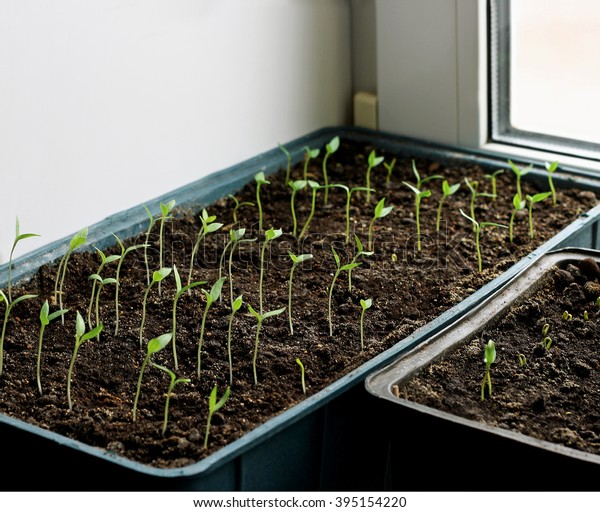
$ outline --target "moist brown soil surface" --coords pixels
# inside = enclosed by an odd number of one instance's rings
[[[469,339],[402,385],[402,396],[413,401],[466,418],[594,454],[600,454],[600,414],[597,407],[600,402],[600,360],[598,353],[598,342],[600,338],[600,312],[596,301],[600,294],[600,271],[593,260],[585,259],[582,263],[565,265],[564,269],[556,267],[547,273],[533,292],[515,302],[501,320],[490,323],[480,334]],[[485,387],[485,398],[481,401],[481,385],[485,370],[483,346],[491,339],[495,341],[497,356],[491,367],[492,396]],[[544,338],[551,338],[548,350],[543,344]],[[546,324],[549,328],[546,337],[541,333]],[[573,317],[563,320],[564,311]]]
[[[147,286],[143,249],[130,252],[122,264],[119,298],[119,331],[115,336],[115,284],[107,284],[101,292],[99,317],[105,328],[98,339],[84,342],[77,355],[72,378],[73,410],[69,411],[67,400],[67,374],[74,347],[75,311],[86,317],[92,286],[88,276],[98,271],[100,259],[93,247],[70,256],[62,303],[70,310],[62,324],[59,318],[45,328],[41,366],[43,395],[37,391],[36,374],[40,307],[47,298],[51,303],[58,261],[42,267],[34,278],[13,290],[13,297],[32,292],[39,297],[15,305],[7,325],[3,372],[0,378],[0,412],[154,467],[179,467],[196,462],[303,399],[298,357],[306,368],[307,396],[315,393],[449,309],[501,273],[596,204],[594,193],[571,189],[558,192],[558,203],[554,208],[549,200],[534,206],[535,239],[529,237],[526,210],[516,216],[514,243],[509,243],[507,229],[486,227],[482,232],[483,273],[478,273],[472,224],[459,214],[459,207],[468,213],[470,196],[463,177],[478,181],[480,192],[491,193],[491,180],[483,175],[494,170],[415,159],[422,177],[441,174],[451,183],[462,183],[459,191],[444,202],[441,231],[436,234],[435,219],[442,189],[440,179],[426,183],[433,193],[421,203],[422,252],[417,251],[413,193],[402,182],[415,182],[410,158],[398,157],[389,186],[383,164],[372,170],[372,185],[376,190],[368,205],[363,193],[353,194],[350,211],[351,229],[365,244],[376,201],[384,197],[394,211],[373,223],[374,255],[358,259],[362,265],[353,271],[351,292],[346,271],[341,273],[333,292],[333,336],[328,336],[327,293],[335,268],[331,247],[335,246],[343,265],[350,261],[355,242],[345,245],[345,195],[342,189],[329,190],[330,205],[323,205],[323,191],[318,194],[316,211],[306,237],[299,242],[291,233],[290,189],[284,185],[285,171],[269,177],[271,184],[260,187],[265,227],[283,228],[283,235],[267,247],[263,291],[265,312],[288,306],[288,280],[291,264],[288,252],[313,254],[314,258],[295,269],[293,284],[293,336],[289,329],[287,313],[266,319],[261,329],[257,363],[258,385],[254,383],[252,362],[257,322],[246,306],[259,307],[259,257],[262,243],[243,243],[233,255],[233,296],[243,294],[244,304],[232,323],[233,381],[229,400],[213,417],[208,449],[203,448],[209,394],[216,384],[219,398],[229,383],[227,337],[230,308],[229,281],[223,287],[223,300],[214,304],[208,312],[202,348],[201,378],[197,378],[197,357],[201,322],[206,300],[199,286],[180,298],[177,309],[177,376],[192,382],[178,384],[172,392],[167,433],[160,435],[169,376],[149,365],[143,376],[137,419],[132,422],[132,405],[148,339],[170,332],[175,284],[173,274],[149,291],[142,350],[139,338],[143,296]],[[224,198],[206,209],[226,226],[204,238],[193,266],[193,281],[207,281],[206,290],[217,280],[220,257],[229,238],[229,228],[246,227],[246,237],[259,239],[257,207],[241,206],[237,226],[232,222],[232,199]],[[200,228],[199,213],[174,208],[173,219],[164,223],[163,266],[176,266],[186,284],[192,247]],[[365,186],[366,157],[373,147],[342,142],[341,148],[328,159],[329,181],[350,186]],[[515,191],[515,177],[509,169],[498,177],[498,198],[478,197],[475,211],[478,221],[508,223]],[[527,370],[537,364],[550,371],[566,342],[558,336],[550,352],[528,356]],[[483,405],[492,407],[502,395],[502,369],[512,359],[502,351],[493,371],[498,393]],[[310,194],[302,189],[295,200],[300,231],[310,212]],[[159,267],[159,221],[152,230],[148,258],[152,271]],[[589,389],[571,378],[554,385],[554,397],[565,387],[579,400]],[[373,298],[373,305],[364,315],[364,351],[359,336],[360,299]],[[152,357],[155,362],[174,370],[172,345]],[[322,183],[321,156],[309,162],[309,177]],[[237,200],[256,202],[254,182],[236,194]],[[535,408],[546,407],[552,400],[524,396],[519,400]],[[579,357],[581,371],[597,366],[597,358]],[[590,329],[579,317],[570,324],[575,332]],[[126,247],[145,242],[145,232],[124,242]],[[103,268],[102,278],[115,277],[115,262]],[[293,179],[302,178],[303,164],[291,170]],[[540,192],[532,184],[524,183],[524,194]],[[120,252],[117,246],[104,250],[107,255]],[[390,162],[394,155],[376,150]],[[476,384],[481,368],[472,371]]]

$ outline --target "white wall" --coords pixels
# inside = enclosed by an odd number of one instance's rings
[[[85,0],[0,0],[0,167],[2,202],[0,221],[0,262],[6,261],[13,240],[15,216],[20,218],[22,232],[38,232],[44,236],[20,242],[16,255],[70,234],[115,212],[134,206],[211,172],[233,164],[326,125],[344,124],[349,121],[351,100],[350,9],[346,0]]]

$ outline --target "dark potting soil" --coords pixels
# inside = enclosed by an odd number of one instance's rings
[[[289,251],[314,255],[294,271],[292,308],[294,333],[290,334],[287,313],[266,319],[261,329],[257,363],[258,384],[254,383],[252,363],[257,322],[246,305],[259,306],[259,259],[262,243],[241,243],[233,256],[233,296],[243,295],[244,304],[234,318],[232,328],[233,381],[229,401],[213,416],[208,449],[203,448],[209,394],[216,384],[220,398],[229,383],[227,337],[230,312],[229,281],[223,288],[223,300],[215,303],[208,312],[201,356],[201,377],[197,378],[197,358],[201,321],[206,299],[199,286],[180,298],[177,309],[176,345],[179,367],[175,374],[192,382],[177,384],[171,396],[167,434],[161,435],[169,376],[149,365],[143,376],[136,422],[131,419],[136,386],[149,339],[170,332],[175,281],[171,275],[149,291],[142,349],[139,338],[143,296],[148,284],[143,250],[133,250],[123,261],[119,298],[119,331],[115,334],[115,284],[106,284],[101,293],[99,317],[105,328],[99,338],[84,342],[77,355],[72,378],[73,411],[69,412],[67,397],[67,374],[74,346],[76,310],[86,318],[92,286],[89,276],[97,271],[101,259],[92,246],[70,257],[63,292],[63,306],[70,309],[63,326],[59,318],[45,328],[41,367],[43,396],[37,391],[36,374],[40,308],[45,299],[52,300],[58,261],[43,266],[33,279],[13,289],[13,298],[29,292],[39,297],[15,305],[7,325],[3,372],[0,378],[0,412],[155,467],[181,467],[201,459],[305,398],[297,357],[306,369],[306,393],[310,396],[389,347],[473,293],[595,205],[598,199],[592,192],[571,189],[559,191],[556,207],[548,200],[534,206],[535,238],[530,239],[526,210],[521,210],[515,220],[515,243],[509,243],[507,229],[487,227],[481,233],[483,272],[478,272],[472,224],[458,212],[469,211],[470,195],[463,178],[479,182],[478,192],[491,193],[491,180],[483,175],[496,170],[415,159],[422,177],[441,174],[451,183],[462,183],[458,193],[445,199],[440,232],[435,231],[436,212],[441,195],[441,179],[427,182],[433,193],[421,203],[422,252],[416,249],[415,196],[402,182],[415,182],[410,158],[398,157],[389,185],[383,164],[372,170],[373,197],[368,205],[364,193],[352,194],[350,245],[345,245],[345,192],[339,188],[329,190],[330,204],[324,205],[323,190],[318,193],[316,211],[306,237],[299,241],[291,234],[290,189],[284,185],[285,170],[267,178],[272,182],[260,188],[265,228],[282,228],[284,234],[267,246],[263,289],[265,312],[288,306]],[[206,281],[206,290],[218,279],[219,262],[231,228],[246,227],[246,237],[264,240],[258,232],[258,208],[245,205],[237,210],[239,225],[232,223],[232,199],[224,198],[206,209],[226,226],[204,238],[193,266],[193,281]],[[186,284],[192,248],[200,227],[199,213],[176,208],[164,227],[163,266],[176,266]],[[352,259],[355,232],[366,247],[368,227],[378,200],[384,198],[394,211],[373,223],[374,255],[360,257],[349,291],[348,272],[341,273],[333,292],[333,336],[329,336],[326,295],[336,267],[331,247],[335,247],[344,265]],[[366,157],[373,147],[342,142],[341,148],[328,159],[329,181],[352,187],[365,185]],[[475,214],[479,221],[508,224],[516,182],[510,169],[498,177],[498,198],[477,197]],[[300,231],[310,212],[310,192],[301,189],[295,201]],[[152,230],[148,256],[151,270],[159,269],[159,221]],[[372,298],[374,304],[364,315],[364,351],[359,336],[360,299]],[[153,356],[155,362],[174,370],[172,345]],[[322,183],[321,156],[310,161],[308,177]],[[236,194],[238,201],[256,202],[254,181]],[[551,361],[564,342],[557,338],[556,347],[539,359]],[[115,261],[102,269],[102,278],[115,277]],[[126,247],[146,241],[142,234],[124,242]],[[302,178],[303,164],[291,170],[293,179]],[[524,182],[524,193],[533,194],[541,190]],[[117,246],[104,250],[106,255],[120,253]],[[394,156],[378,150],[389,164]],[[594,368],[594,362],[583,358],[581,364]],[[499,380],[500,362],[493,373]]]
[[[546,274],[533,291],[517,301],[502,318],[489,324],[480,334],[469,339],[402,385],[399,395],[416,402],[463,417],[590,453],[600,454],[600,414],[597,407],[600,402],[600,358],[597,351],[600,337],[600,311],[596,301],[600,295],[600,270],[593,259],[587,258],[578,263],[554,268]],[[497,354],[495,363],[491,365],[492,396],[485,387],[485,398],[481,401],[481,385],[485,370],[483,346],[490,340],[494,340]],[[546,336],[541,332],[548,325]]]

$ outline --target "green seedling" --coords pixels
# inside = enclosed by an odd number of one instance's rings
[[[86,227],[75,234],[70,241],[68,249],[60,261],[55,280],[54,293],[54,303],[58,298],[59,309],[63,309],[63,288],[68,262],[71,255],[75,250],[87,242],[88,228]],[[64,326],[64,315],[61,315],[61,321]]]
[[[159,231],[159,268],[163,268],[163,238],[164,224],[165,220],[173,218],[169,214],[175,206],[176,202],[174,199],[165,204],[160,201],[160,207],[161,213]],[[161,280],[158,283],[158,290],[160,296],[161,292]]]
[[[535,235],[533,220],[533,214],[532,212],[534,203],[535,204],[543,201],[551,195],[551,191],[536,194],[532,196],[530,195],[525,195],[528,207],[529,230],[530,238],[533,239]]]
[[[525,366],[527,364],[527,360],[525,355],[521,353],[520,352],[517,356],[518,358],[520,368],[521,367]]]
[[[262,204],[260,198],[260,189],[262,185],[270,184],[270,181],[266,180],[264,172],[260,171],[255,175],[256,187],[256,203],[258,207],[259,219],[259,232],[263,232],[263,213]]]
[[[386,186],[390,186],[392,174],[396,163],[396,158],[393,158],[393,159],[390,163],[386,162],[382,163],[387,170],[386,181]]]
[[[259,337],[261,328],[264,321],[265,320],[271,317],[277,316],[283,313],[286,308],[282,308],[275,310],[270,311],[263,314],[257,311],[248,303],[248,308],[250,312],[257,320],[257,325],[255,337],[255,345],[253,359],[253,367],[254,381],[256,386],[258,384],[257,373],[257,361],[259,342]]]
[[[178,370],[178,361],[176,347],[176,332],[177,328],[176,321],[176,313],[178,301],[183,294],[195,287],[206,284],[206,281],[198,281],[190,283],[183,287],[181,281],[176,265],[173,265],[173,272],[176,284],[176,292],[173,299],[172,316],[172,343],[174,364],[175,370]]]
[[[144,246],[144,260],[146,269],[147,279],[147,285],[150,285],[151,280],[150,275],[150,268],[148,258],[147,250],[150,244],[150,236],[155,223],[155,219],[147,206],[143,205],[147,215],[149,219],[149,223],[148,228],[146,232],[146,236]]]
[[[238,245],[243,242],[252,242],[256,241],[256,238],[248,239],[243,238],[247,229],[241,228],[237,230],[230,229],[229,236],[230,234],[230,240],[226,245],[221,256],[219,266],[219,280],[222,276],[222,271],[225,255],[229,249],[229,258],[228,263],[230,294],[230,300],[233,300],[233,282],[232,277],[233,255]]]
[[[228,332],[228,337],[227,348],[229,365],[230,379],[230,386],[233,382],[233,369],[232,358],[231,345],[232,329],[233,319],[236,313],[239,311],[243,304],[243,296],[241,295],[232,301],[231,308],[231,314],[229,319]]]
[[[292,158],[290,153],[283,145],[279,144],[278,145],[279,149],[283,152],[286,157],[287,162],[286,169],[285,183],[287,183],[290,181],[291,171],[291,158]]]
[[[483,401],[485,398],[485,388],[487,383],[488,392],[488,396],[492,396],[492,383],[491,379],[490,370],[491,365],[495,362],[496,358],[496,353],[495,344],[493,340],[489,340],[485,347],[484,352],[484,362],[486,366],[485,374],[481,386],[481,400]]]
[[[49,305],[47,299],[41,307],[39,318],[40,318],[40,330],[38,348],[37,359],[36,376],[38,388],[41,397],[43,394],[41,379],[41,360],[43,341],[43,337],[46,326],[53,320],[59,316],[68,312],[68,310],[59,310],[49,314]]]
[[[375,254],[371,251],[365,251],[362,243],[357,235],[355,233],[354,237],[356,246],[356,253],[350,263],[356,263],[361,256],[369,257]],[[351,292],[352,290],[352,268],[348,272],[348,291]]]
[[[106,265],[120,259],[120,255],[114,255],[106,256],[103,251],[94,246],[97,252],[100,257],[101,261],[97,270],[95,274],[92,274],[89,279],[93,281],[92,286],[92,290],[89,302],[87,313],[87,318],[88,326],[91,330],[92,327],[91,316],[94,300],[96,296],[96,288],[98,283],[103,280],[91,276],[95,275],[99,277],[105,266]],[[96,325],[98,322],[98,316],[96,313]]]
[[[8,291],[8,302],[12,301],[11,273],[12,269],[12,262],[14,251],[19,241],[29,238],[34,237],[41,236],[33,233],[20,234],[20,226],[18,217],[16,217],[15,231],[15,235],[9,256],[8,265],[8,279],[7,283]]]
[[[98,336],[102,329],[102,324],[98,324],[95,328],[85,333],[86,328],[84,319],[78,311],[77,313],[76,322],[75,345],[69,367],[67,381],[67,393],[69,412],[73,410],[73,405],[71,395],[71,383],[74,366],[77,354],[82,344],[86,341]]]
[[[303,176],[303,180],[308,181],[308,169],[309,163],[311,159],[317,158],[320,153],[320,149],[311,149],[307,146],[305,146],[304,163]]]
[[[496,197],[492,194],[488,193],[481,193],[477,191],[479,184],[477,181],[471,181],[465,176],[464,180],[468,188],[471,193],[470,204],[469,202],[470,208],[470,216],[474,219],[476,218],[475,211],[475,205],[477,198],[482,197],[489,197],[491,198]]]
[[[131,246],[126,249],[123,243],[118,236],[113,233],[113,235],[116,239],[121,251],[115,275],[115,329],[114,333],[115,337],[118,333],[119,325],[119,301],[120,279],[120,274],[122,265],[126,255],[135,250],[142,248],[146,249],[148,244],[140,244]]]
[[[439,232],[440,228],[441,220],[442,207],[444,202],[446,198],[454,194],[458,191],[460,187],[460,183],[457,183],[451,186],[447,180],[443,180],[442,185],[442,196],[439,203],[437,211],[436,222],[436,232]]]
[[[288,182],[288,186],[292,189],[292,192],[290,200],[290,204],[293,223],[293,234],[295,238],[297,235],[297,218],[295,210],[295,199],[298,192],[307,186],[308,182],[305,180],[297,180]]]
[[[187,285],[189,285],[192,281],[192,275],[197,252],[201,242],[207,234],[218,231],[223,225],[222,223],[214,222],[217,216],[209,215],[205,208],[203,209],[200,216],[200,220],[202,225],[197,236],[196,241],[192,250],[190,265],[188,276]]]
[[[548,335],[550,328],[549,324],[545,323],[547,324],[544,324],[541,331],[543,339],[542,342],[542,346],[547,350],[549,350],[551,346],[552,342],[552,340]]]
[[[478,265],[478,269],[479,273],[482,273],[482,257],[481,253],[480,240],[481,230],[485,227],[495,227],[504,228],[508,229],[508,226],[501,224],[490,222],[483,222],[479,223],[473,218],[464,213],[462,209],[460,209],[461,215],[471,221],[474,227],[475,231],[475,240],[476,250]]]
[[[557,196],[555,188],[553,181],[553,175],[558,167],[558,161],[550,162],[545,162],[545,166],[547,171],[548,178],[548,182],[550,189],[554,206],[557,204]]]
[[[149,340],[147,347],[147,352],[140,369],[132,412],[132,418],[134,422],[136,421],[137,409],[140,394],[143,375],[145,370],[153,355],[165,348],[172,338],[172,333],[167,333]]]
[[[348,244],[350,239],[350,215],[351,197],[353,193],[360,191],[366,191],[375,192],[375,189],[368,189],[364,187],[356,187],[350,188],[345,185],[341,184],[335,184],[331,187],[335,187],[342,188],[346,193],[346,204],[345,208],[346,220],[346,226],[345,237],[346,235],[345,243]]]
[[[104,286],[108,284],[116,284],[116,278],[103,278],[98,274],[93,274],[88,278],[99,285],[95,295],[95,325],[100,325],[101,324],[99,316],[99,300],[101,292]],[[91,328],[91,321],[88,326]],[[99,341],[99,332],[97,338]]]
[[[297,266],[303,262],[309,260],[313,258],[313,254],[302,254],[297,256],[290,251],[288,251],[289,256],[292,261],[292,265],[290,271],[288,289],[288,313],[290,332],[293,336],[292,306],[292,288],[293,278],[294,272]]]
[[[407,182],[402,182],[415,194],[415,216],[417,235],[417,249],[419,253],[422,249],[420,233],[420,206],[422,199],[431,196],[431,190],[427,189],[425,190],[421,190],[415,187],[411,184]]]
[[[511,169],[514,173],[516,177],[516,191],[520,198],[524,197],[522,192],[521,183],[522,177],[529,173],[532,169],[533,166],[531,165],[524,169],[521,169],[518,167],[509,159],[508,162]]]
[[[300,359],[296,357],[296,363],[299,365],[301,374],[301,382],[303,394],[306,395],[306,390],[305,373],[305,369],[304,365]]]
[[[210,394],[208,403],[209,405],[209,411],[207,420],[205,436],[203,445],[205,449],[208,447],[208,440],[209,436],[212,417],[214,414],[216,412],[224,406],[230,395],[230,387],[227,387],[225,392],[223,396],[217,402],[217,386],[215,385]]]
[[[234,206],[232,212],[232,219],[234,224],[237,225],[238,221],[238,218],[237,213],[240,208],[245,206],[254,207],[256,203],[250,202],[241,202],[233,195],[229,194],[228,197],[231,198],[234,202]]]
[[[365,311],[370,308],[371,308],[372,304],[372,299],[371,298],[365,300],[361,299],[360,302],[361,307],[360,324],[360,332],[361,350],[365,351],[364,350],[364,327],[363,329],[364,317]]]
[[[142,348],[143,344],[143,330],[145,322],[146,316],[146,310],[147,298],[150,290],[154,284],[159,283],[167,277],[171,273],[172,269],[168,267],[163,267],[157,271],[153,272],[152,280],[146,289],[143,297],[142,310],[142,316],[139,334],[140,348]]]
[[[37,297],[37,295],[26,294],[18,297],[11,302],[1,289],[0,292],[0,303],[5,301],[5,311],[1,334],[0,335],[0,375],[2,374],[3,368],[3,348],[6,331],[10,313],[13,307],[17,304],[25,300],[33,299]],[[63,317],[64,313],[60,313]]]
[[[497,176],[504,173],[504,172],[503,168],[492,173],[484,175],[484,177],[490,180],[491,184],[491,195],[493,196],[493,200],[496,200],[497,196]]]
[[[421,190],[424,184],[432,180],[437,179],[443,179],[443,175],[433,175],[428,177],[422,178],[421,177],[416,166],[415,160],[412,160],[412,167],[413,173],[416,179],[415,189]]]
[[[584,310],[583,315],[583,317],[584,321],[588,321],[589,319],[589,315],[587,310]]]
[[[336,270],[331,284],[328,291],[328,313],[329,331],[329,335],[332,336],[333,334],[332,311],[332,299],[334,287],[337,280],[341,272],[351,270],[361,265],[361,263],[349,263],[341,266],[341,261],[339,256],[335,250],[333,246],[331,248],[334,258],[336,266]]]
[[[573,315],[567,311],[564,311],[562,315],[562,320],[567,321],[572,321],[573,319]]]
[[[177,378],[174,372],[167,368],[150,361],[150,364],[168,374],[170,378],[170,383],[166,395],[163,419],[163,424],[161,434],[165,436],[168,424],[169,411],[170,401],[171,394],[176,385],[182,383],[189,383],[192,381],[188,378]]]
[[[368,233],[368,247],[369,251],[373,251],[373,237],[372,235],[373,231],[373,227],[376,220],[386,217],[393,209],[393,206],[385,206],[385,198],[382,198],[378,203],[375,208],[373,217],[369,224]]]
[[[384,157],[376,155],[374,148],[369,154],[367,159],[368,165],[366,173],[366,184],[365,188],[367,189],[366,200],[366,204],[369,204],[371,199],[371,173],[372,169],[380,164],[384,161]]]
[[[219,278],[212,286],[210,291],[202,289],[202,291],[206,298],[206,302],[202,319],[197,354],[197,372],[198,378],[200,378],[201,370],[201,353],[205,330],[205,326],[208,312],[212,305],[220,298],[223,284],[227,278]]]
[[[263,315],[263,282],[264,272],[265,252],[268,245],[271,242],[282,235],[282,230],[271,228],[265,232],[265,238],[262,244],[261,254],[260,258],[259,277],[259,306],[260,314]]]
[[[298,240],[302,239],[306,233],[314,215],[316,206],[316,198],[317,192],[320,188],[324,188],[316,182],[311,180],[306,181],[312,190],[311,209],[310,213],[298,237]]]
[[[509,239],[511,243],[513,242],[514,224],[514,220],[517,212],[525,208],[526,204],[526,200],[521,200],[521,198],[517,192],[513,197],[513,207],[510,218],[509,225]]]
[[[326,144],[326,153],[323,159],[322,166],[325,189],[324,196],[324,204],[328,204],[328,189],[329,183],[327,171],[327,162],[330,156],[338,150],[340,145],[340,140],[338,136],[334,136],[330,142]]]

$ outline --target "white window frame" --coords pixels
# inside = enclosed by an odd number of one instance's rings
[[[600,162],[556,153],[549,150],[537,150],[491,141],[488,108],[488,90],[490,82],[488,71],[488,0],[376,0],[376,17],[378,116],[380,130],[432,141],[480,149],[512,157],[518,157],[538,161],[559,161],[563,167],[600,171]]]

